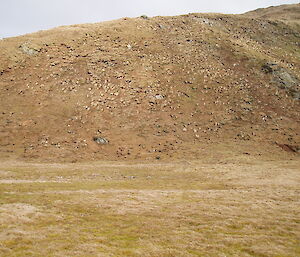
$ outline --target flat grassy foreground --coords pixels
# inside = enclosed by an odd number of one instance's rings
[[[300,206],[299,202],[300,178],[300,159],[288,161],[255,161],[251,160],[240,162],[233,161],[216,164],[183,161],[174,163],[163,163],[159,161],[152,163],[133,163],[105,162],[81,164],[33,164],[14,162],[1,162],[0,170],[0,256],[150,256],[175,256],[300,256]]]

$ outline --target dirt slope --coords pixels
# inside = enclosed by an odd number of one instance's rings
[[[300,140],[300,92],[299,88],[300,74],[300,27],[277,21],[249,18],[242,15],[203,14],[190,14],[176,17],[128,18],[110,22],[69,26],[1,40],[0,47],[0,158],[20,158],[53,161],[70,161],[100,159],[146,159],[203,158],[208,155],[214,155],[218,158],[239,154],[284,156],[288,158],[298,155]],[[284,10],[286,16],[300,5],[292,5]]]

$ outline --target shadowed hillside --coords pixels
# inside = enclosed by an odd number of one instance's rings
[[[243,154],[257,156],[289,157],[298,155],[300,142],[300,31],[299,26],[281,21],[289,17],[299,23],[299,4],[280,7],[280,16],[271,8],[248,13],[243,15],[203,14],[191,14],[173,17],[129,18],[108,22],[61,27],[0,41],[0,157],[5,158],[20,158],[53,161],[69,161],[103,159],[155,159],[202,158],[211,156],[218,158]]]

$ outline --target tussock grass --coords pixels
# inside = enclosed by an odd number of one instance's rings
[[[164,256],[299,256],[299,203],[297,191],[299,187],[298,160],[285,163],[270,162],[246,164],[225,164],[211,165],[192,162],[159,165],[151,164],[116,165],[112,163],[106,163],[88,165],[38,166],[27,164],[4,164],[1,180],[10,179],[11,183],[0,183],[1,192],[0,209],[0,256]],[[26,180],[31,180],[27,183],[13,183]]]

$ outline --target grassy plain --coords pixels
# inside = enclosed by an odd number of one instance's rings
[[[99,162],[75,164],[60,164],[26,163],[9,161],[0,163],[0,256],[177,256],[300,256],[300,208],[299,203],[300,161],[296,159],[288,161],[262,161],[247,159],[240,161],[227,161],[216,163],[180,161],[171,163],[154,162],[150,163],[118,162]]]

